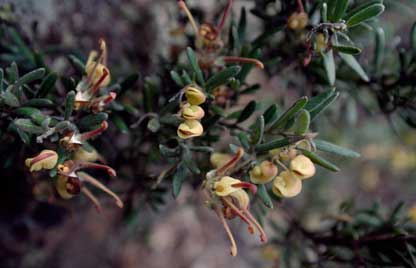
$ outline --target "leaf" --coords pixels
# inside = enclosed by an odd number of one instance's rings
[[[307,104],[308,100],[309,99],[305,96],[296,101],[289,109],[273,122],[271,123],[269,128],[266,129],[266,131],[272,130],[277,128],[281,128],[283,126],[290,120]]]
[[[49,99],[43,98],[35,98],[28,100],[24,105],[24,106],[39,107],[47,107],[54,106],[54,102]]]
[[[291,143],[288,138],[283,138],[281,139],[277,139],[266,143],[260,144],[255,146],[256,151],[259,152],[264,152],[279,148],[286,146],[291,144]]]
[[[361,23],[371,19],[379,15],[383,12],[385,8],[383,4],[376,3],[376,4],[371,5],[359,10],[355,13],[350,16],[346,23],[348,27],[353,27]]]
[[[321,52],[321,54],[323,58],[324,67],[326,72],[327,80],[330,85],[334,85],[335,83],[336,75],[336,71],[333,53],[333,51],[332,49],[325,52]]]
[[[269,208],[273,209],[273,203],[264,184],[260,184],[258,185],[257,186],[257,193],[260,198],[265,206]]]
[[[264,120],[266,125],[275,120],[276,120],[277,114],[277,105],[273,104],[263,113]]]
[[[254,125],[253,126],[253,132],[251,136],[251,143],[255,145],[261,143],[262,140],[264,135],[265,125],[265,121],[263,116],[259,116],[261,117],[258,117]]]
[[[172,157],[176,157],[179,156],[180,151],[180,147],[178,146],[174,147],[176,148],[171,148],[161,144],[159,144],[159,151],[161,155],[168,158]]]
[[[327,160],[316,154],[307,150],[300,148],[298,148],[303,154],[304,155],[310,159],[310,160],[316,164],[321,166],[331,171],[337,172],[339,169],[337,166]]]
[[[10,90],[7,90],[1,94],[1,98],[3,99],[5,104],[11,107],[19,107],[20,105],[20,103],[18,99]]]
[[[205,82],[204,81],[203,74],[199,66],[198,61],[194,52],[192,48],[188,47],[187,46],[186,52],[188,59],[195,74],[199,85],[204,86]]]
[[[411,47],[413,51],[413,53],[416,53],[416,24],[415,22],[412,26],[410,34],[410,37]]]
[[[302,109],[299,113],[298,117],[297,117],[295,122],[294,129],[295,134],[300,135],[304,135],[309,129],[311,118],[310,114],[308,110]]]
[[[31,118],[34,122],[40,125],[41,125],[44,120],[48,118],[48,116],[44,115],[39,109],[31,107],[23,107],[16,109],[14,112],[18,115],[27,117]]]
[[[120,96],[126,92],[128,90],[132,89],[136,84],[140,77],[139,73],[133,73],[126,77],[120,84],[120,89],[118,93],[118,96]]]
[[[362,80],[366,81],[367,83],[369,80],[369,79],[366,73],[358,62],[355,58],[354,56],[347,54],[343,53],[339,53],[340,56],[343,61],[360,76]]]
[[[246,28],[247,24],[246,11],[245,7],[242,7],[241,10],[240,14],[240,18],[238,26],[238,37],[240,41],[240,42],[244,43],[245,41],[245,36]]]
[[[208,92],[212,91],[212,90],[221,85],[228,83],[229,79],[236,76],[240,71],[242,67],[236,66],[231,66],[217,73],[208,79],[205,87]]]
[[[99,112],[101,113],[87,115],[80,119],[77,125],[78,125],[80,129],[89,130],[89,129],[93,129],[98,125],[99,125],[104,121],[108,119],[108,115],[107,113]]]
[[[339,92],[337,92],[322,101],[316,108],[311,111],[310,112],[311,118],[311,122],[316,118],[317,118],[319,114],[320,114],[324,111],[338,98],[339,94]]]
[[[348,6],[348,0],[337,0],[333,11],[332,16],[330,16],[332,22],[337,22],[341,20],[345,14],[346,10]]]
[[[250,146],[249,139],[246,133],[245,132],[241,132],[237,135],[240,142],[240,143],[245,150],[249,150],[250,148]]]
[[[30,143],[30,138],[28,134],[16,126],[14,122],[11,122],[9,125],[8,129],[11,131],[15,131],[19,136],[23,143],[28,144]]]
[[[256,102],[253,100],[249,102],[241,112],[237,120],[237,123],[240,123],[246,120],[255,112],[256,108]]]
[[[184,69],[182,72],[182,82],[183,80],[185,84],[188,85],[193,83],[192,80],[189,75]]]
[[[70,91],[67,95],[65,101],[64,119],[64,120],[68,120],[72,114],[74,107],[75,96],[75,92],[74,91]]]
[[[44,129],[41,127],[36,125],[29,119],[18,119],[14,120],[14,122],[15,126],[21,130],[31,134],[40,134],[44,133]]]
[[[361,53],[363,51],[360,48],[352,46],[344,45],[333,45],[332,47],[335,51],[347,54],[356,55]]]
[[[43,78],[43,79],[38,91],[38,94],[36,94],[40,97],[45,97],[50,91],[54,86],[57,80],[58,76],[56,73],[52,72]]]
[[[307,111],[311,112],[316,109],[319,109],[323,102],[335,94],[335,88],[333,88],[331,89],[326,91],[317,95],[317,96],[312,97],[305,106],[304,109],[309,110]]]
[[[181,147],[183,148],[182,162],[188,169],[190,171],[195,174],[200,174],[201,172],[197,165],[195,161],[194,156],[188,146],[185,145]]]
[[[4,91],[3,90],[3,84],[4,80],[3,82],[4,78],[4,72],[2,68],[0,68],[0,92]]]
[[[375,45],[374,68],[374,72],[377,76],[380,75],[382,69],[382,65],[384,60],[385,46],[385,36],[383,28],[379,27],[376,27],[374,33],[375,31]]]
[[[173,176],[172,185],[173,195],[176,199],[179,195],[182,187],[182,185],[186,178],[187,173],[187,169],[183,163],[179,163],[175,172]]]
[[[121,116],[120,116],[116,114],[112,114],[111,119],[114,124],[117,128],[118,129],[124,134],[129,132],[129,129],[126,123]]]
[[[326,141],[315,139],[314,138],[314,142],[318,150],[322,151],[339,155],[345,157],[355,158],[360,157],[360,154],[352,150],[336,145]]]
[[[374,4],[383,4],[383,1],[385,0],[367,0],[362,4],[354,8],[349,10],[344,18],[344,20],[347,20],[353,15],[359,11],[373,5]]]
[[[182,87],[186,86],[185,85],[182,80],[180,76],[177,72],[172,70],[170,73],[170,75],[172,79],[178,86]]]
[[[76,56],[72,54],[70,55],[68,55],[68,59],[73,67],[78,71],[76,72],[78,72],[83,75],[86,74],[85,71],[86,67],[84,63]]]
[[[14,85],[16,87],[23,86],[21,85],[27,84],[33,81],[40,79],[44,76],[45,72],[45,68],[38,68],[24,75],[18,79]]]
[[[327,13],[328,15],[328,8],[327,3],[323,2],[322,5],[320,12],[321,10],[321,18],[322,22],[325,22],[323,23],[327,22],[328,18]]]

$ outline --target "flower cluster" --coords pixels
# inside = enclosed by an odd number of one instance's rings
[[[88,58],[85,68],[86,75],[78,84],[76,88],[76,93],[74,107],[76,110],[81,109],[88,109],[94,112],[99,112],[103,110],[104,106],[108,104],[116,98],[116,92],[110,92],[102,96],[98,96],[101,89],[109,85],[111,79],[109,70],[106,66],[107,56],[106,42],[101,38],[99,42],[100,48],[100,54],[95,51],[91,51]]]
[[[203,127],[199,120],[203,118],[205,114],[203,109],[199,106],[205,102],[206,98],[205,94],[201,90],[197,85],[189,85],[184,88],[184,94],[186,98],[186,102],[181,104],[181,108],[180,112],[181,116],[185,121],[179,125],[177,131],[177,135],[182,139],[186,139],[194,137],[201,136],[203,132]]]
[[[211,207],[216,213],[222,223],[231,243],[231,256],[237,256],[237,248],[235,240],[231,232],[226,220],[230,220],[238,217],[247,224],[250,234],[254,233],[256,228],[259,233],[261,242],[267,242],[267,237],[262,227],[252,215],[249,210],[250,201],[249,196],[244,189],[248,189],[252,194],[256,194],[257,188],[254,184],[231,177],[227,175],[233,173],[233,169],[239,161],[244,156],[244,150],[240,147],[234,156],[223,154],[213,154],[211,157],[211,162],[216,169],[209,171],[206,176],[205,189],[207,189],[209,198],[209,203]]]

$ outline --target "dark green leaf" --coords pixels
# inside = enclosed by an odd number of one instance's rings
[[[186,178],[187,173],[187,169],[185,165],[182,163],[180,163],[177,167],[177,168],[173,176],[172,184],[173,194],[175,198],[179,196],[182,186],[182,185]]]
[[[376,27],[374,31],[375,33],[375,47],[374,66],[374,71],[377,76],[380,75],[382,69],[382,65],[384,60],[385,46],[385,36],[383,28],[380,27]]]
[[[289,109],[278,118],[271,123],[269,128],[267,128],[267,131],[283,127],[286,123],[290,120],[307,104],[308,100],[309,99],[305,96],[296,101]]]
[[[334,59],[333,51],[332,49],[325,52],[321,52],[321,54],[323,58],[324,67],[326,72],[327,80],[330,85],[334,85],[335,84],[336,74],[336,69]]]
[[[120,84],[120,89],[118,93],[120,96],[126,92],[127,91],[133,88],[137,82],[139,80],[140,76],[138,73],[133,73],[125,78]]]
[[[340,21],[343,17],[348,6],[348,0],[337,0],[335,5],[334,10],[332,14],[331,19],[332,22],[336,22]]]
[[[178,86],[182,87],[186,86],[185,85],[182,80],[180,76],[177,72],[172,70],[170,73],[170,75],[172,79]]]
[[[82,75],[86,74],[85,73],[86,66],[85,65],[78,57],[72,54],[68,56],[68,58],[71,64],[77,71],[78,72]]]
[[[64,120],[68,120],[72,114],[74,107],[75,96],[75,92],[73,91],[72,91],[68,93],[65,100],[65,101]]]
[[[298,149],[302,151],[303,155],[304,155],[310,159],[310,160],[316,164],[321,166],[331,171],[337,172],[339,169],[337,166],[327,160],[316,154],[307,150],[303,149]]]
[[[54,105],[54,104],[50,99],[42,98],[35,98],[28,100],[24,105],[24,106],[39,107],[50,107]]]
[[[118,129],[123,133],[128,133],[129,131],[129,129],[126,123],[122,117],[116,114],[113,114],[111,117],[111,119],[114,124],[117,128]]]
[[[332,47],[335,51],[347,54],[355,55],[360,54],[362,50],[360,48],[352,46],[344,45],[333,45]]]
[[[55,73],[52,72],[43,78],[43,79],[37,94],[40,97],[45,97],[50,91],[54,86],[58,77],[59,76]]]
[[[321,151],[332,153],[345,157],[349,157],[354,158],[360,157],[360,154],[356,152],[346,148],[336,145],[326,141],[315,139],[314,142],[316,146],[317,149]]]
[[[411,46],[412,49],[414,54],[416,53],[416,24],[415,22],[412,26],[410,34],[410,38]]]
[[[249,138],[248,137],[246,133],[245,132],[241,132],[238,134],[238,138],[240,142],[240,143],[245,150],[249,150],[250,148]]]
[[[205,87],[208,92],[212,91],[212,90],[221,85],[226,84],[229,80],[230,78],[234,77],[238,74],[241,69],[241,67],[237,66],[231,66],[217,73],[208,79]]]
[[[309,114],[308,110],[302,109],[299,113],[298,117],[297,117],[295,122],[294,129],[295,134],[300,135],[304,135],[309,129],[309,127],[311,119],[310,112]]]
[[[80,129],[88,130],[93,129],[104,121],[108,119],[108,117],[107,113],[106,113],[100,112],[102,113],[92,114],[88,115],[80,119],[77,125],[78,125]]]
[[[352,27],[371,19],[379,15],[383,12],[385,8],[383,4],[375,4],[368,6],[358,11],[350,16],[346,23],[348,27]]]
[[[255,145],[259,144],[262,141],[264,133],[265,125],[265,121],[263,116],[259,116],[261,117],[258,117],[254,125],[253,126],[253,132],[251,138],[251,143]]]
[[[252,102],[251,100],[241,112],[237,120],[237,124],[238,123],[242,122],[246,120],[255,112],[256,108],[256,102],[253,100]]]
[[[14,123],[17,127],[18,128],[23,131],[32,134],[40,134],[44,133],[44,129],[41,127],[36,125],[29,119],[16,119],[14,122]]]
[[[369,81],[369,79],[365,71],[364,70],[355,58],[354,56],[347,54],[343,53],[339,53],[340,56],[343,61],[361,77],[361,79],[362,79],[367,82]]]
[[[276,120],[277,114],[277,105],[273,104],[263,113],[264,120],[266,125],[275,120]]]
[[[291,141],[287,138],[283,138],[281,139],[277,139],[266,143],[260,144],[255,146],[256,151],[259,152],[264,152],[279,148],[286,146],[291,144]]]
[[[21,77],[16,81],[15,86],[18,87],[36,80],[40,79],[44,76],[45,72],[45,68],[38,68],[26,74]]]
[[[257,185],[257,193],[260,198],[265,206],[270,208],[273,209],[273,203],[264,184],[259,184],[261,185]]]
[[[48,118],[48,116],[44,115],[39,109],[31,107],[22,107],[15,110],[15,113],[20,116],[23,116],[31,118],[34,122],[40,125],[41,125],[44,120]]]
[[[326,109],[336,100],[339,95],[339,92],[337,92],[330,96],[326,99],[321,102],[316,108],[311,111],[310,110],[311,120],[312,121],[320,114]]]
[[[186,52],[188,59],[195,74],[198,82],[201,86],[204,86],[205,82],[204,81],[202,70],[200,68],[198,62],[198,60],[192,48],[188,47],[187,46]]]
[[[20,105],[20,103],[18,99],[10,90],[7,90],[1,94],[1,98],[2,98],[5,104],[11,107],[19,107]]]

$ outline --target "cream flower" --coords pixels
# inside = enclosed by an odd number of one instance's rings
[[[315,175],[316,170],[314,165],[312,161],[307,157],[303,155],[297,155],[290,163],[290,170],[294,173],[301,179],[306,179],[311,177]]]
[[[302,183],[300,178],[292,172],[288,171],[284,171],[280,173],[280,175],[275,178],[273,182],[272,190],[274,194],[280,197],[293,197],[297,195],[301,192],[302,188]]]
[[[256,165],[249,173],[251,182],[252,182],[256,184],[264,184],[270,182],[276,176],[278,172],[278,168],[277,167],[273,162],[265,160],[267,161],[261,161],[260,165]]]
[[[29,168],[31,172],[36,171],[42,170],[43,169],[47,169],[49,170],[55,167],[57,163],[58,158],[58,154],[55,151],[51,150],[43,150],[36,156],[32,158],[27,158],[25,161],[26,166],[29,167]]]
[[[194,137],[201,136],[203,132],[203,127],[201,123],[199,121],[195,120],[185,120],[184,122],[180,124],[177,131],[177,135],[182,139],[186,139]]]

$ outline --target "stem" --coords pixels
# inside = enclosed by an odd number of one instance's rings
[[[106,165],[99,164],[88,162],[81,161],[76,163],[76,167],[74,171],[78,171],[77,170],[86,168],[97,169],[105,170],[110,176],[115,177],[116,175],[116,174],[115,170],[110,167]]]
[[[257,65],[255,66],[261,69],[264,69],[264,65],[260,60],[252,58],[248,58],[233,56],[224,56],[223,59],[224,62],[229,63],[251,63]]]

